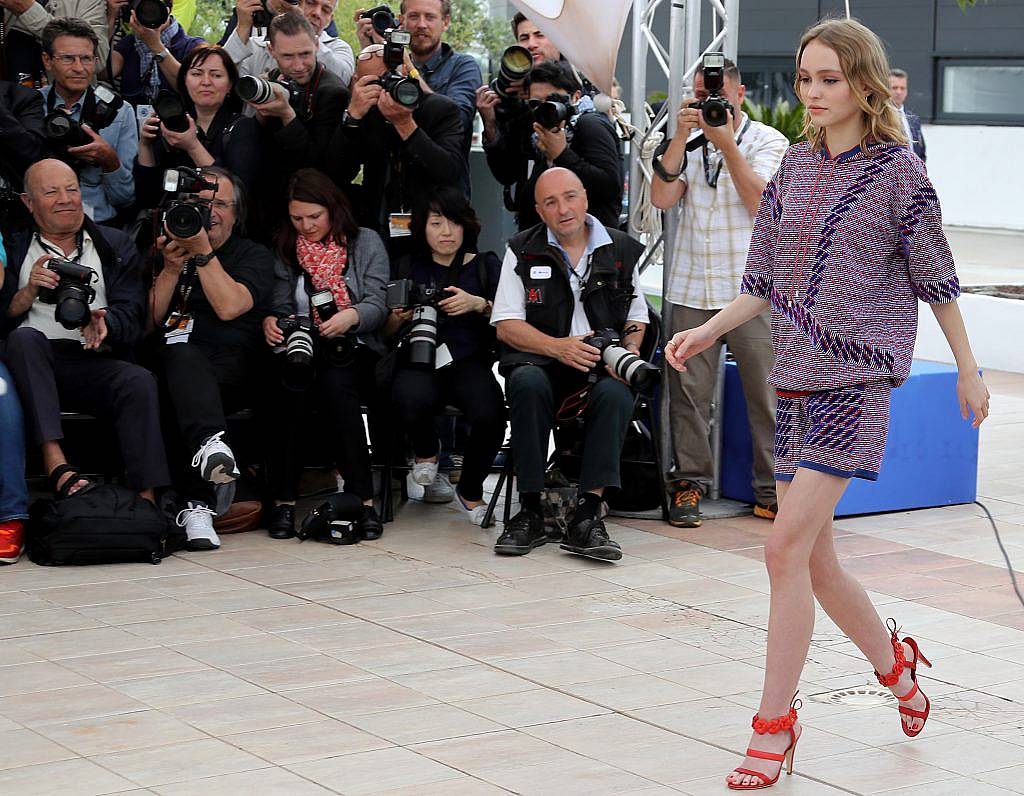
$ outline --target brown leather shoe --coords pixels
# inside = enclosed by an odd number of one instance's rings
[[[214,519],[214,527],[218,534],[226,534],[251,531],[260,528],[262,521],[262,505],[258,500],[234,502],[225,513]]]

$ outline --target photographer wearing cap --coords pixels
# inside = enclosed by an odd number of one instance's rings
[[[312,27],[317,46],[316,60],[341,81],[341,85],[347,85],[352,77],[354,66],[353,52],[349,44],[343,40],[326,32],[324,27],[332,21],[337,0],[298,0],[293,5],[286,0],[236,0],[237,26],[224,42],[224,46],[237,66],[240,75],[263,76],[275,66],[274,57],[269,50],[269,30],[254,34],[254,14],[262,16],[269,14],[298,13],[305,17]]]
[[[269,298],[274,278],[274,257],[266,248],[243,238],[247,202],[241,181],[220,167],[209,167],[198,174],[178,173],[180,216],[165,212],[163,236],[157,241],[164,262],[155,277],[150,296],[151,318],[159,339],[160,380],[166,398],[164,406],[172,414],[178,434],[171,437],[179,444],[171,459],[178,464],[176,482],[183,507],[177,519],[188,535],[190,550],[205,550],[220,547],[212,522],[216,509],[227,510],[239,472],[236,457],[226,439],[226,413],[253,405],[248,377],[258,370],[252,366],[262,349],[261,308]],[[194,234],[174,234],[179,218],[199,228]]]
[[[5,78],[22,84],[39,86],[45,77],[42,59],[42,45],[43,32],[47,25],[56,18],[69,18],[81,20],[93,30],[99,41],[97,54],[101,64],[105,64],[109,53],[108,31],[105,0],[49,0],[45,3],[34,0],[0,0],[0,9],[6,34],[2,44],[6,73]]]
[[[461,189],[464,183],[463,131],[458,109],[454,102],[442,94],[417,92],[418,82],[402,74],[402,44],[389,45],[375,44],[363,49],[358,56],[349,105],[328,149],[324,168],[339,185],[349,185],[362,167],[363,179],[358,198],[352,205],[360,211],[360,223],[379,232],[385,240],[392,257],[407,251],[411,210],[426,192],[442,186],[453,186]],[[389,66],[385,59],[385,51],[395,53],[398,66]],[[395,96],[412,101],[412,105],[400,103]],[[386,91],[383,82],[389,82],[394,90]]]
[[[522,555],[547,542],[541,505],[549,435],[555,422],[581,418],[585,436],[577,505],[569,520],[564,549],[577,554],[609,561],[622,558],[619,545],[610,539],[599,515],[604,489],[620,485],[619,460],[626,431],[633,414],[634,396],[625,382],[607,367],[601,351],[588,342],[597,331],[609,330],[620,336],[619,347],[637,355],[648,320],[648,309],[639,288],[637,265],[644,246],[617,230],[607,229],[587,211],[587,195],[580,178],[565,168],[548,169],[536,182],[536,211],[544,222],[510,239],[490,320],[505,348],[499,367],[505,376],[521,508],[507,526],[494,547],[497,554]]]
[[[145,19],[140,21],[137,10],[132,10],[130,17],[131,34],[120,40],[110,54],[109,78],[119,82],[121,93],[125,100],[135,106],[150,105],[161,91],[174,92],[181,63],[191,50],[204,42],[202,38],[189,36],[172,15],[173,0],[163,0],[164,10],[152,18],[144,14]],[[154,5],[158,11],[160,0]]]
[[[98,40],[92,28],[80,20],[62,18],[51,21],[43,31],[43,61],[54,82],[42,90],[48,120],[56,112],[65,114],[79,124],[77,139],[61,144],[51,139],[51,147],[69,160],[78,173],[85,212],[98,223],[111,222],[119,210],[131,204],[136,196],[132,168],[138,149],[138,129],[132,107],[110,92],[100,89],[102,96],[91,86],[97,63]]]
[[[112,419],[130,486],[152,502],[154,488],[170,482],[160,427],[157,384],[150,372],[125,360],[141,336],[144,307],[139,255],[126,234],[95,224],[84,214],[77,175],[67,164],[49,158],[35,164],[26,172],[24,201],[32,216],[34,227],[15,236],[7,243],[7,262],[0,291],[0,335],[4,336],[3,355],[21,398],[26,424],[34,442],[41,446],[43,462],[55,492],[62,496],[72,494],[90,483],[67,464],[62,448],[61,411],[84,412]]]
[[[499,114],[498,106],[504,100],[488,86],[479,88],[477,105],[484,123],[484,148],[491,173],[505,188],[506,208],[516,214],[519,231],[533,227],[541,220],[535,209],[534,189],[538,179],[545,170],[555,166],[568,169],[577,175],[586,189],[591,213],[606,227],[617,228],[621,210],[624,178],[616,133],[607,116],[595,110],[592,99],[583,93],[581,86],[566,63],[546,60],[535,66],[524,82],[530,105],[507,114]],[[549,108],[554,111],[550,118],[545,112]]]
[[[789,142],[779,131],[751,119],[740,110],[745,92],[737,66],[717,53],[708,55],[694,77],[694,97],[684,100],[678,112],[676,133],[656,159],[651,202],[663,210],[680,203],[679,226],[666,298],[672,305],[670,333],[700,325],[738,296],[754,222],[765,185],[778,168]],[[755,515],[773,518],[776,504],[773,457],[776,397],[766,381],[774,360],[768,310],[734,330],[715,346],[687,361],[686,372],[670,375],[670,410],[676,469],[668,475],[674,490],[669,523],[683,528],[701,525],[700,501],[710,487],[714,473],[709,437],[709,417],[723,341],[736,358],[744,391],[753,440]],[[686,146],[692,132],[699,130],[704,137],[704,146]],[[710,101],[710,111],[694,105]],[[714,70],[708,64],[714,54]]]

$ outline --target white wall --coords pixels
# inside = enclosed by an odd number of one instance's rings
[[[923,131],[927,152],[927,163],[929,175],[935,186],[942,206],[944,223],[948,225],[999,228],[1024,230],[1024,201],[1022,195],[1024,168],[1024,127],[941,125],[925,125]]]
[[[1024,348],[1020,345],[1024,335],[1024,301],[964,293],[957,299],[969,333],[972,349],[980,368],[1024,373]],[[943,334],[931,311],[926,305],[919,303],[919,327],[914,354],[916,358],[953,364],[953,359]]]

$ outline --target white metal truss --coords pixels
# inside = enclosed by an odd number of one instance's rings
[[[636,217],[633,212],[642,196],[649,196],[651,169],[644,157],[645,147],[654,136],[671,136],[675,131],[676,112],[684,96],[691,92],[693,77],[705,52],[721,51],[733,61],[737,61],[739,0],[633,0],[631,86],[632,92],[631,119],[642,135],[630,147],[630,197],[631,219]],[[661,235],[642,234],[646,248],[640,267],[645,268],[661,256],[663,269],[662,296],[667,292],[668,277],[673,266],[674,239],[678,226],[678,207],[665,211]],[[646,100],[648,92],[648,60],[651,55],[668,82],[668,99],[656,117],[649,122]],[[667,400],[661,400],[661,461],[671,462],[672,453]],[[722,392],[720,378],[713,413],[712,442],[716,463],[719,459],[721,436],[719,421]],[[669,5],[669,25],[666,29],[657,30],[655,20],[660,7]],[[662,301],[662,325],[666,332],[671,328],[669,303]],[[711,36],[706,44],[702,45],[702,22]],[[710,497],[718,498],[717,473]]]

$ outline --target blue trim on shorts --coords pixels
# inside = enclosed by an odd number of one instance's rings
[[[860,469],[851,470],[844,470],[826,465],[806,460],[801,460],[796,466],[817,471],[847,479],[855,477],[875,482],[878,478],[878,473],[872,471]]]
[[[773,478],[777,481],[790,482],[794,479],[794,474],[789,474],[775,473]]]

